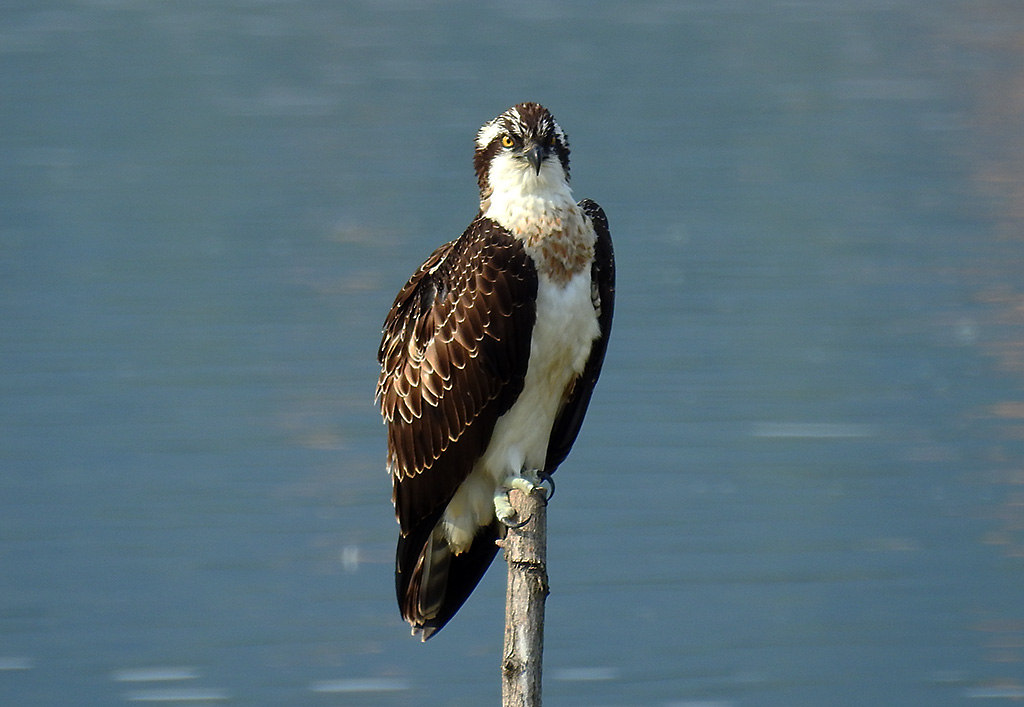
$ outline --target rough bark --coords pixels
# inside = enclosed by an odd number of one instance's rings
[[[549,591],[546,561],[546,490],[539,489],[528,495],[516,490],[511,492],[510,500],[520,519],[528,519],[520,528],[510,528],[502,544],[508,569],[505,630],[502,669],[502,707],[539,707],[541,703],[542,660],[545,601]]]

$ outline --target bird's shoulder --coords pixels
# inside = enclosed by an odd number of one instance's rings
[[[422,347],[430,339],[456,324],[451,318],[458,312],[469,309],[507,315],[514,304],[525,297],[535,295],[537,285],[535,272],[523,244],[498,223],[479,214],[459,237],[440,246],[424,261],[399,292],[385,320],[378,360],[387,367],[389,353],[394,354],[399,343],[408,345],[413,338]]]
[[[584,198],[579,201],[577,205],[580,209],[591,221],[599,236],[603,232],[608,234],[609,230],[608,220],[604,211],[600,205],[592,199]]]

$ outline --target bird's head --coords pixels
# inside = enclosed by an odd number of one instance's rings
[[[485,201],[496,191],[516,190],[526,193],[537,193],[564,185],[569,179],[569,149],[567,137],[548,110],[537,103],[519,103],[483,126],[477,135],[474,162],[481,194],[481,202]]]

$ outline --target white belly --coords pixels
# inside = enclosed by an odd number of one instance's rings
[[[600,330],[592,301],[590,268],[586,268],[563,286],[555,285],[542,275],[538,287],[536,323],[532,335],[530,358],[523,390],[516,402],[497,422],[487,449],[449,505],[444,516],[445,533],[452,549],[457,553],[466,550],[479,527],[490,523],[494,516],[494,493],[503,479],[524,469],[543,470],[551,430],[570,383],[582,372]]]

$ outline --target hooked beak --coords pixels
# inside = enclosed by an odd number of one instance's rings
[[[535,142],[530,144],[525,152],[526,159],[533,168],[536,174],[539,175],[541,165],[546,153],[545,149],[539,144]]]

